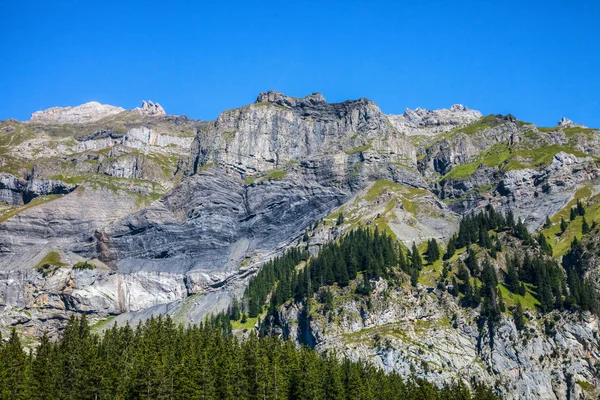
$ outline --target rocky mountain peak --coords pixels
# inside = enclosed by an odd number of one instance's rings
[[[158,103],[154,103],[151,101],[147,101],[147,103],[144,99],[142,102],[142,106],[135,109],[137,111],[141,114],[143,115],[156,116],[162,116],[166,115],[166,113],[162,106]]]
[[[326,103],[324,96],[320,93],[316,92],[303,98],[297,98],[289,96],[277,91],[269,91],[260,93],[257,98],[255,103],[276,103],[284,106],[295,107],[307,103],[313,105],[322,103]]]
[[[91,122],[96,121],[108,116],[117,114],[126,110],[122,108],[110,105],[106,105],[95,101],[93,101],[74,107],[54,107],[41,111],[37,111],[32,114],[30,121],[35,122],[66,123],[74,123]]]
[[[581,128],[588,128],[584,125],[575,123],[571,120],[565,117],[562,117],[560,121],[559,120],[557,124],[559,127],[566,128],[578,127]]]
[[[449,131],[457,127],[467,125],[476,121],[482,117],[481,112],[469,108],[461,104],[456,104],[447,109],[430,110],[422,108],[417,108],[413,110],[407,108],[402,115],[387,115],[394,126],[401,132],[410,135],[433,135]]]

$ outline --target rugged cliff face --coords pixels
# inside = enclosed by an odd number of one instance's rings
[[[583,196],[596,205],[599,148],[598,131],[565,121],[554,128],[540,128],[510,116],[486,116],[460,105],[446,110],[407,110],[402,116],[387,116],[369,99],[329,104],[318,92],[300,99],[269,91],[259,95],[254,104],[224,112],[214,121],[207,122],[166,115],[160,105],[149,102],[134,111],[94,104],[35,113],[30,122],[0,121],[0,332],[14,326],[34,339],[44,331],[57,336],[69,314],[85,312],[94,321],[134,322],[158,314],[169,314],[181,323],[200,322],[207,312],[224,309],[234,295],[240,297],[248,280],[264,261],[301,241],[305,231],[319,221],[308,246],[316,253],[320,245],[357,226],[375,225],[407,245],[434,238],[445,242],[456,230],[461,215],[493,203],[498,210],[512,210],[533,230]],[[515,336],[510,320],[505,319],[494,349],[477,343],[469,314],[460,313],[428,284],[419,289],[378,287],[375,307],[366,311],[360,301],[340,297],[340,307],[349,313],[333,325],[314,317],[305,333],[320,350],[334,349],[354,358],[366,358],[390,370],[407,371],[412,368],[427,377],[441,380],[467,373],[525,397],[553,398],[585,393],[577,379],[596,385],[594,360],[597,346],[595,318],[560,315],[556,338],[539,335],[536,339]],[[281,312],[293,338],[296,309]],[[531,335],[538,335],[541,326],[532,313]],[[457,313],[457,327],[449,326],[445,318]],[[557,248],[563,248],[571,236],[557,237]],[[339,227],[335,220],[341,212],[347,222]],[[389,335],[390,347],[374,338]],[[415,362],[418,357],[431,361],[428,367]],[[396,332],[389,324],[399,324],[403,333]]]
[[[327,311],[317,303],[312,303],[309,317],[303,304],[290,304],[280,310],[279,318],[282,322],[282,335],[303,344],[308,344],[323,352],[331,352],[355,360],[367,360],[387,371],[397,371],[407,375],[412,374],[442,383],[457,379],[469,379],[469,383],[483,382],[500,390],[506,399],[558,399],[591,397],[596,395],[598,359],[600,348],[597,317],[557,312],[542,317],[532,310],[527,311],[529,322],[525,331],[518,331],[511,317],[503,316],[491,340],[489,330],[480,331],[476,323],[477,312],[460,307],[448,293],[423,286],[415,290],[408,285],[391,288],[385,280],[379,280],[369,300],[353,294],[355,288],[335,289],[333,311]],[[552,333],[545,330],[547,320],[553,322]]]

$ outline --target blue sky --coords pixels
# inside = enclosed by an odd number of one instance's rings
[[[221,2],[131,1],[63,2],[3,1],[0,6],[0,118],[28,119],[32,112],[54,106],[75,105],[94,100],[127,108],[137,107],[143,98],[160,102],[169,113],[210,120],[224,110],[253,102],[259,92],[274,89],[296,97],[319,91],[331,102],[365,97],[377,102],[385,113],[400,113],[407,107],[442,108],[458,102],[488,113],[507,113],[542,126],[553,126],[563,116],[590,126],[600,127],[600,43],[598,31],[599,1],[408,1],[299,1]]]

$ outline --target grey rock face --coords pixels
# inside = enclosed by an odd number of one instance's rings
[[[217,120],[201,129],[193,145],[192,164],[189,169],[192,174],[208,162],[215,162],[243,175],[252,175],[258,172],[284,167],[289,163],[307,160],[320,156],[342,156],[344,152],[352,154],[369,153],[389,162],[401,161],[414,165],[415,152],[413,146],[391,124],[387,118],[374,103],[365,99],[332,104],[325,102],[321,95],[314,94],[303,99],[291,98],[276,92],[260,94],[258,100],[265,100],[246,107],[222,113]]]
[[[11,206],[21,206],[28,203],[33,199],[39,196],[58,194],[66,194],[74,190],[77,187],[57,180],[39,180],[35,179],[28,181],[23,180],[6,173],[0,173],[0,203],[5,203]]]
[[[45,122],[68,123],[81,123],[97,121],[108,116],[115,115],[126,110],[124,108],[101,104],[97,102],[90,102],[74,107],[55,107],[42,111],[38,111],[33,113],[30,120],[33,122]]]
[[[154,116],[162,116],[167,115],[165,111],[159,103],[156,103],[156,104],[151,101],[146,102],[144,99],[142,102],[142,106],[135,109],[137,111],[141,114],[145,115]]]
[[[428,110],[420,108],[414,110],[406,109],[402,115],[388,115],[388,117],[397,130],[407,135],[435,135],[440,133],[447,132],[455,128],[467,125],[476,121],[483,116],[479,111],[470,109],[460,104],[457,104],[450,107],[450,109]]]
[[[525,331],[519,333],[511,318],[503,317],[496,329],[493,342],[487,329],[480,331],[475,322],[477,312],[459,307],[449,294],[403,287],[390,289],[383,279],[376,283],[368,306],[364,298],[357,298],[344,293],[334,293],[336,307],[333,314],[313,309],[309,318],[301,305],[293,304],[280,308],[279,319],[282,323],[281,335],[297,342],[313,346],[320,351],[329,351],[356,361],[366,361],[389,372],[395,371],[402,375],[413,374],[441,384],[458,379],[470,384],[482,382],[501,390],[504,399],[549,399],[584,398],[584,390],[577,382],[588,382],[596,386],[600,383],[595,372],[600,348],[596,332],[599,323],[597,317],[587,314],[579,321],[576,314],[556,315],[555,333],[548,335],[544,333],[543,318],[535,313],[528,313],[529,322]]]

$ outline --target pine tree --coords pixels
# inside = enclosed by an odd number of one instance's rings
[[[413,242],[411,254],[411,258],[412,268],[418,271],[421,271],[423,266],[422,261],[422,260],[415,242]]]
[[[540,232],[537,238],[537,242],[539,243],[541,251],[545,254],[552,256],[552,248],[548,242],[547,241],[545,235],[541,232]]]
[[[437,241],[433,238],[432,239],[428,241],[426,253],[427,257],[427,261],[431,264],[432,264],[439,259],[440,255],[439,249]]]
[[[588,234],[590,231],[590,226],[589,226],[587,221],[585,217],[583,217],[582,226],[582,234]]]
[[[342,212],[340,212],[337,219],[336,224],[338,226],[342,225],[344,222],[344,216]]]
[[[570,219],[571,221],[575,220],[578,214],[577,215],[577,211],[575,207],[572,207],[570,210]]]
[[[566,230],[568,226],[566,221],[562,216],[561,218],[560,227],[561,233],[564,233]]]
[[[456,251],[455,242],[454,236],[450,238],[447,245],[446,251],[443,257],[444,260],[448,260],[453,257]]]
[[[545,228],[548,228],[552,226],[552,223],[549,217],[550,216],[546,216],[545,225],[544,223]]]
[[[579,201],[578,199],[576,207],[577,211],[577,215],[582,216],[586,215],[585,214],[585,209],[580,199]]]
[[[514,307],[512,311],[515,324],[517,330],[522,331],[525,326],[525,320],[523,311],[521,303],[518,300],[517,303],[515,307]]]

